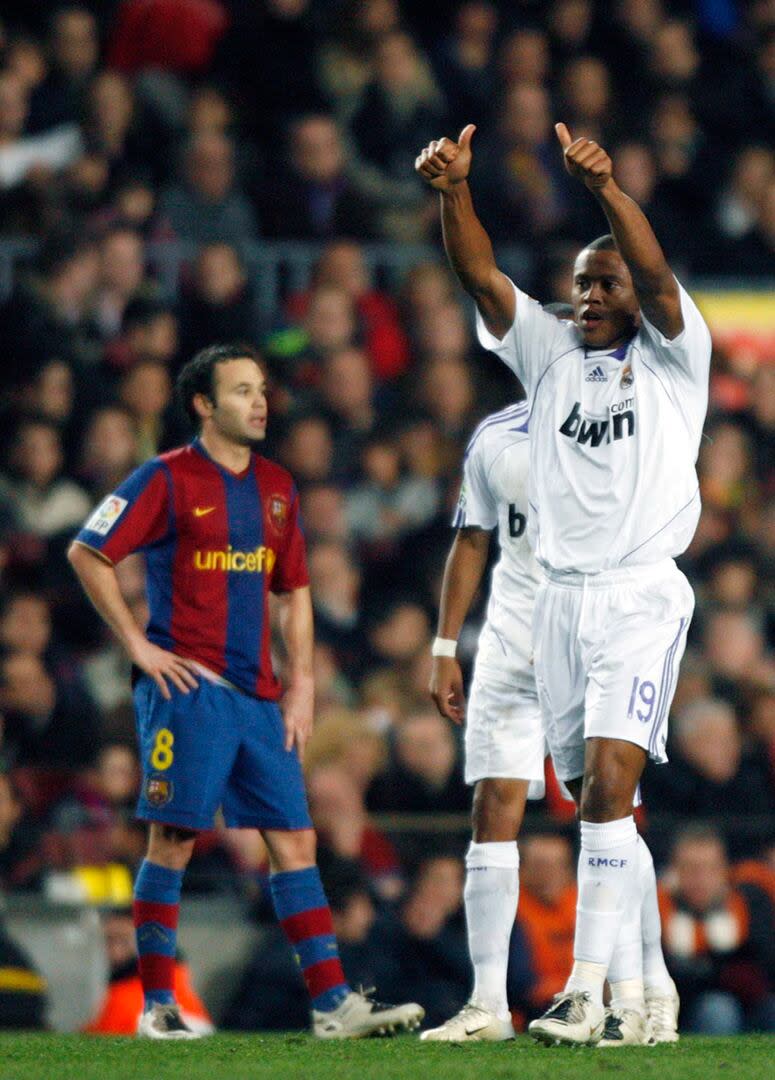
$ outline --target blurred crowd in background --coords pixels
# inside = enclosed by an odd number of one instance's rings
[[[268,452],[291,470],[300,489],[316,618],[317,722],[305,762],[324,875],[349,977],[398,1000],[421,1000],[433,1024],[453,1015],[468,997],[470,977],[461,912],[465,819],[471,798],[462,778],[460,733],[436,715],[427,693],[433,625],[466,441],[478,420],[523,395],[510,372],[476,346],[471,307],[443,262],[437,199],[413,173],[414,157],[429,140],[476,122],[472,187],[477,208],[495,243],[523,250],[524,286],[543,302],[569,300],[573,255],[607,226],[594,201],[565,175],[551,125],[557,118],[610,149],[619,184],[643,206],[680,278],[772,279],[775,236],[775,8],[766,0],[721,3],[648,0],[399,3],[394,0],[138,0],[32,7],[6,0],[0,23],[0,244],[24,239],[0,307],[0,890],[114,904],[106,935],[115,979],[135,963],[122,906],[144,848],[144,827],[132,819],[139,778],[127,659],[86,603],[63,556],[71,537],[90,510],[138,464],[191,436],[171,397],[175,374],[197,349],[217,341],[247,340],[260,346],[271,379]],[[710,408],[699,463],[704,512],[682,564],[699,601],[671,715],[670,766],[645,773],[641,819],[661,873],[666,950],[682,996],[702,998],[715,1031],[775,1026],[775,613],[772,574],[775,545],[775,369],[772,356],[715,349]],[[528,810],[519,919],[512,943],[510,994],[518,1024],[541,1011],[570,966],[575,902],[572,807],[562,802],[549,769],[547,799]],[[218,828],[201,838],[183,890],[241,895],[268,932],[220,1020],[238,1028],[306,1025],[304,987],[263,899],[266,858],[257,835]],[[270,317],[259,307],[251,254],[275,239],[318,244],[307,288],[284,291]],[[429,242],[439,256],[411,267],[394,289],[370,271],[373,242]],[[140,622],[146,615],[143,558],[133,556],[118,568],[123,592]],[[162,287],[158,253],[165,243],[185,246],[176,293]],[[464,628],[460,651],[469,668],[484,610],[484,592]],[[416,832],[395,832],[380,814],[432,814]],[[16,1006],[0,992],[0,1025],[12,1023]]]

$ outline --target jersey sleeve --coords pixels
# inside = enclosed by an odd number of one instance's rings
[[[554,345],[562,335],[562,323],[553,315],[543,310],[542,305],[512,284],[515,294],[515,315],[514,322],[502,339],[498,339],[488,330],[478,309],[476,313],[476,326],[478,339],[483,348],[493,352],[516,374],[529,396],[550,360]]]
[[[161,461],[154,459],[137,469],[112,494],[107,496],[87,520],[75,539],[115,564],[133,552],[143,549],[164,538],[172,528],[172,504],[169,472]]]
[[[682,316],[684,325],[682,331],[672,340],[668,339],[642,314],[643,329],[658,358],[664,360],[667,371],[677,369],[684,378],[694,383],[707,387],[709,376],[711,353],[711,338],[709,330],[695,303],[680,283],[676,282],[679,289]]]
[[[287,539],[278,553],[271,580],[271,592],[281,593],[304,587],[309,584],[306,557],[306,545],[301,525],[298,494],[294,488],[286,533]]]
[[[464,459],[463,478],[453,523],[455,528],[474,527],[489,531],[494,529],[498,523],[497,505],[488,486],[483,454],[484,440],[481,436],[472,443]]]

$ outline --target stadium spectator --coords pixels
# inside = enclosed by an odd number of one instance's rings
[[[364,343],[372,363],[375,375],[379,380],[394,378],[404,371],[409,360],[408,345],[400,324],[397,306],[389,295],[374,288],[361,246],[353,241],[337,240],[326,246],[313,272],[313,285],[332,285],[344,289],[354,301],[363,330]],[[292,294],[285,308],[291,321],[302,321],[309,304],[310,293]]]
[[[410,985],[426,1010],[426,1026],[435,1026],[457,1013],[467,999],[470,989],[470,968],[462,914],[463,865],[459,858],[438,854],[423,858],[413,876],[408,893],[396,916],[385,916],[377,927],[376,950],[392,960],[392,972],[383,977],[384,984],[394,994],[404,992]]]
[[[48,1026],[46,1016],[48,1004],[47,985],[28,954],[7,933],[0,922],[0,1028],[7,1030],[46,1030]]]
[[[355,183],[340,132],[333,118],[323,113],[309,113],[292,122],[287,133],[286,153],[259,189],[258,194],[264,236],[291,239],[317,240],[345,236],[361,239],[372,238],[377,235],[371,202]]]
[[[575,926],[576,889],[572,848],[568,838],[558,833],[527,833],[520,840],[520,903],[516,921],[524,936],[530,978],[515,1003],[528,1019],[542,1014],[556,994],[562,991],[573,962],[573,942]]]
[[[717,815],[771,814],[775,812],[775,798],[766,758],[757,745],[746,752],[734,711],[726,702],[716,699],[700,699],[688,705],[676,716],[673,734],[674,753],[668,769],[651,769],[646,775],[643,788],[646,805],[657,811],[695,818],[708,818]]]
[[[103,998],[97,1007],[95,1014],[83,1030],[89,1034],[134,1036],[143,1006],[143,992],[139,974],[134,925],[130,909],[116,908],[103,914],[102,925],[108,971],[108,985]],[[179,954],[175,962],[174,976],[175,994],[190,1029],[205,1033],[213,1032],[213,1024],[207,1009],[194,988],[189,968]]]
[[[45,131],[59,125],[76,123],[79,119],[89,82],[98,68],[99,54],[98,28],[93,13],[85,6],[72,4],[57,7],[51,15],[48,40],[50,66],[45,78],[39,83],[32,94],[28,129],[31,133]]]
[[[423,525],[433,518],[438,507],[438,494],[434,483],[422,477],[403,475],[400,451],[396,441],[376,432],[366,443],[361,454],[361,481],[353,487],[346,497],[346,511],[351,535],[355,540],[378,544],[393,540],[405,532]]]
[[[103,366],[109,382],[111,377],[121,373],[139,363],[156,363],[174,368],[179,346],[179,330],[178,321],[171,307],[159,300],[152,297],[137,296],[130,300],[124,308],[120,335],[109,342],[104,351]]]
[[[307,773],[307,786],[311,814],[322,846],[338,857],[357,862],[373,893],[382,901],[395,901],[404,891],[404,881],[397,853],[392,843],[369,820],[361,791],[355,778],[350,776],[344,764],[321,764]]]
[[[385,772],[375,777],[367,793],[367,807],[373,811],[410,812],[416,813],[435,811],[447,812],[469,809],[470,795],[463,780],[459,752],[454,735],[449,726],[437,713],[429,709],[408,716],[398,724],[393,733],[390,761]],[[456,1014],[462,1003],[444,1017]]]
[[[239,188],[236,181],[233,143],[226,135],[212,131],[193,135],[184,152],[183,182],[163,190],[157,209],[159,218],[168,225],[175,237],[196,244],[222,242],[243,251],[245,244],[257,239],[259,229],[253,207]]]
[[[34,889],[38,886],[44,861],[40,843],[40,832],[24,805],[20,794],[8,773],[0,770],[0,893]]]
[[[25,135],[24,131],[29,109],[28,91],[21,79],[8,71],[0,76],[0,191],[13,188],[22,183],[29,177],[35,176],[40,180],[46,180],[47,174],[62,170],[77,158],[81,145],[78,129],[74,124],[57,127],[37,135]]]
[[[77,475],[86,486],[95,501],[112,492],[126,476],[140,462],[137,426],[133,415],[130,410],[116,403],[104,405],[93,412],[84,430],[80,451]]]
[[[56,422],[43,417],[29,417],[18,424],[10,452],[12,476],[8,493],[13,502],[20,529],[38,538],[50,538],[71,530],[88,512],[92,503],[87,494],[74,482],[63,475],[64,455],[60,432]]]
[[[772,902],[763,891],[745,884],[731,886],[726,852],[720,835],[707,826],[689,826],[678,836],[673,847],[668,873],[660,898],[665,956],[682,998],[682,1026],[689,1031],[706,1034],[734,1034],[746,1030],[775,1031],[775,1003],[772,980],[773,965]]]
[[[259,336],[259,325],[253,281],[248,278],[244,263],[237,249],[227,243],[215,242],[203,246],[198,253],[191,281],[183,287],[179,315],[181,338],[181,355],[190,355],[214,341],[255,341]]]
[[[445,98],[450,115],[455,117],[476,116],[480,123],[486,123],[495,96],[496,82],[494,59],[495,43],[500,15],[495,5],[485,0],[471,0],[456,7],[451,33],[439,42],[432,54],[435,74]]]

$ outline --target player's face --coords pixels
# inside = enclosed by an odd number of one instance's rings
[[[267,418],[266,382],[263,372],[252,359],[233,359],[215,366],[215,404],[210,417],[212,424],[221,435],[241,445],[249,445],[265,438]]]
[[[614,347],[630,339],[639,324],[639,307],[629,270],[619,254],[614,251],[593,251],[585,248],[577,258],[575,263],[572,296],[575,322],[581,332],[585,345],[594,348]]]

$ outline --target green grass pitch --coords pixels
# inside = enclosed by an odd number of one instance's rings
[[[420,1043],[416,1037],[321,1043],[306,1035],[220,1035],[202,1041],[181,1043],[80,1036],[4,1034],[0,1036],[0,1080],[252,1080],[479,1080],[641,1080],[767,1080],[775,1075],[775,1036],[741,1036],[730,1038],[684,1037],[678,1045],[614,1050],[539,1047],[523,1036],[508,1044],[452,1046]]]

